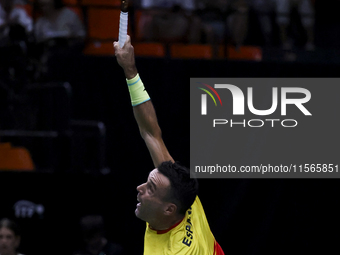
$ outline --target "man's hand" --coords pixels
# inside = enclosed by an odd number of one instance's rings
[[[137,69],[135,65],[134,49],[132,45],[131,44],[131,39],[129,35],[127,35],[127,39],[123,47],[121,48],[119,47],[119,43],[114,41],[113,45],[115,50],[115,55],[117,59],[118,64],[122,67],[125,73],[126,79],[130,79],[134,78],[137,74]]]

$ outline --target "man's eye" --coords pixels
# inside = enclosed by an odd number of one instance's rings
[[[152,192],[153,192],[152,186],[150,185],[148,185],[148,189]]]

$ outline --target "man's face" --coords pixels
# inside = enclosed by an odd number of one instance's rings
[[[137,187],[138,194],[137,199],[139,202],[135,211],[136,216],[141,219],[147,222],[152,222],[157,221],[160,217],[164,216],[164,212],[165,208],[168,203],[164,201],[170,189],[170,183],[169,179],[159,172],[158,169],[154,169],[149,175],[146,183],[142,184]]]
[[[4,227],[0,229],[0,253],[1,255],[12,254],[15,252],[19,244],[20,240],[20,238],[16,236],[15,235],[12,230],[9,229],[5,227]]]

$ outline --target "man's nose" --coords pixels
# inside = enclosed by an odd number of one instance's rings
[[[142,185],[137,186],[136,190],[140,193],[143,193],[143,185],[145,184],[140,184]]]

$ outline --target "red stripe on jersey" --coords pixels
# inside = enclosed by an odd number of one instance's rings
[[[172,229],[179,225],[183,220],[184,218],[183,219],[175,224],[169,228],[165,230],[157,230],[153,228],[149,225],[149,228],[155,231],[157,231],[157,234],[163,234],[168,232]]]
[[[215,241],[214,250],[214,255],[225,255],[221,247],[220,246],[217,242],[218,241]]]

